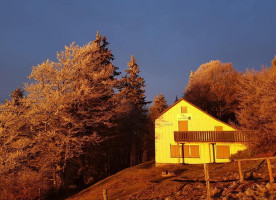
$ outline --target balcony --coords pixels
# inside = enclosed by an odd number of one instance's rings
[[[175,131],[174,134],[174,138],[175,142],[248,142],[249,140],[249,134],[241,131]]]

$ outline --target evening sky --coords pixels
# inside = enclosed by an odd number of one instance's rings
[[[100,0],[0,0],[0,103],[9,97],[10,91],[27,82],[27,77],[31,72],[32,67],[43,62],[48,58],[55,61],[56,52],[62,50],[67,45],[74,41],[79,45],[83,45],[94,39],[97,30],[108,39],[115,58],[114,64],[122,71],[126,69],[126,63],[130,60],[130,56],[134,54],[141,71],[141,76],[145,78],[147,100],[152,101],[155,95],[162,92],[170,105],[175,100],[175,96],[182,97],[184,88],[187,84],[190,71],[197,69],[199,65],[217,59],[223,62],[232,62],[234,67],[240,71],[250,68],[260,69],[261,65],[270,66],[271,61],[276,53],[276,0],[196,0],[192,1],[178,0],[116,0],[110,1]]]

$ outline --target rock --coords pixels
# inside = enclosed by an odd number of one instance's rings
[[[164,177],[169,177],[176,176],[175,172],[171,171],[162,171],[161,175]]]

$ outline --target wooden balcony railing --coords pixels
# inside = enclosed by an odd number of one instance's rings
[[[249,140],[249,134],[241,131],[175,131],[174,134],[174,140],[177,142],[248,142]]]

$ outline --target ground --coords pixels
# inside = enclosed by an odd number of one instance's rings
[[[107,189],[109,200],[134,200],[139,199],[143,200],[150,199],[160,200],[195,199],[206,199],[206,192],[204,174],[204,169],[202,164],[192,165],[166,165],[156,167],[154,161],[141,164],[124,170],[97,183],[69,198],[67,200],[103,200],[103,189]],[[246,176],[244,183],[240,184],[237,162],[218,164],[210,164],[210,179],[211,195],[213,199],[276,199],[276,184],[270,184],[269,181],[266,163],[259,161],[247,161],[242,164],[242,169]],[[274,178],[276,175],[276,160],[273,160],[272,165]],[[168,172],[172,172],[168,176],[164,175]]]

